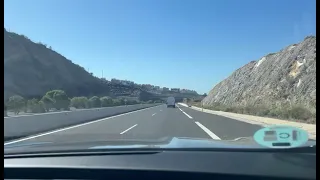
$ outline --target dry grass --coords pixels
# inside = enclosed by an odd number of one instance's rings
[[[316,124],[316,112],[308,109],[301,105],[295,105],[291,107],[268,107],[263,105],[249,106],[227,106],[222,104],[216,103],[211,106],[203,106],[203,108],[218,111],[231,112],[235,113],[252,115],[266,117],[276,118],[285,120],[289,120],[306,123],[312,124]],[[195,102],[197,103],[193,103],[193,106],[200,107],[201,107],[201,103],[199,102]]]

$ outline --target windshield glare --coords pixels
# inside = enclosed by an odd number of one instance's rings
[[[74,1],[51,0],[30,2],[19,0],[5,0],[4,31],[4,143],[5,153],[35,151],[65,151],[125,148],[187,148],[278,149],[316,146],[316,0],[299,1],[295,0],[291,2],[270,0],[257,3],[250,1],[172,1],[168,0],[156,1]]]

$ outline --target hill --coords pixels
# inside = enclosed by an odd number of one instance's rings
[[[216,85],[208,94],[208,96],[202,100],[203,106],[221,106],[228,107],[230,111],[242,111],[242,113],[246,113],[245,107],[255,108],[256,113],[263,115],[278,116],[285,118],[290,118],[290,108],[293,112],[295,107],[296,113],[302,114],[306,113],[302,109],[309,111],[315,115],[316,101],[316,36],[308,36],[300,43],[291,45],[283,49],[276,53],[271,53],[263,57],[257,61],[252,61],[234,72],[227,78]],[[305,114],[305,117],[296,117],[299,119],[310,119]],[[242,107],[242,110],[235,110],[235,107]],[[284,112],[284,109],[288,109],[289,112]]]
[[[139,97],[141,92],[149,92],[150,99],[158,98],[160,94],[166,94],[169,96],[171,91],[162,91],[159,86],[156,86],[148,84],[137,84],[131,81],[114,79],[110,81],[103,78],[99,78],[94,76],[82,67],[74,63],[60,54],[54,51],[51,47],[41,43],[35,43],[25,36],[10,32],[4,29],[4,95],[5,101],[10,97],[14,95],[19,95],[27,99],[37,98],[39,99],[47,92],[51,90],[58,89],[64,90],[69,97],[83,96],[92,97],[90,96],[131,97]],[[185,94],[187,97],[199,95],[195,91],[182,89],[181,94]]]
[[[102,94],[107,95],[109,92],[109,88],[107,84],[101,83],[100,79],[93,76],[82,67],[72,62],[45,45],[40,43],[34,43],[26,37],[15,33],[9,32],[4,29],[4,95],[5,99],[15,94],[28,98],[41,96],[48,91],[54,89],[63,89],[69,94],[74,96],[87,95],[98,95]]]

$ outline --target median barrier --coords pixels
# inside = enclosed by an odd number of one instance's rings
[[[15,139],[40,133],[61,128],[78,124],[84,123],[95,120],[120,114],[129,112],[154,106],[161,105],[158,103],[156,104],[140,104],[124,106],[108,107],[102,108],[86,109],[74,111],[68,111],[48,113],[39,114],[31,115],[26,115],[10,117],[4,117],[4,141]]]

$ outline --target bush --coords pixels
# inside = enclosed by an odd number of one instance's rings
[[[60,90],[55,90],[54,94],[53,95],[54,105],[55,108],[60,110],[62,109],[67,110],[69,106],[70,102],[70,101],[67,95],[64,91]]]
[[[75,97],[70,100],[70,106],[81,109],[82,108],[88,108],[89,106],[89,102],[87,98],[88,97],[81,96],[83,97]]]
[[[223,111],[230,112],[236,112],[236,108],[234,107],[228,107]]]
[[[42,113],[46,112],[44,104],[42,101],[37,101],[36,99],[34,99],[30,101],[33,101],[30,107],[29,107],[32,113]]]
[[[231,112],[243,114],[247,114],[261,116],[265,116],[284,119],[288,119],[303,120],[304,122],[311,123],[315,123],[316,117],[316,113],[314,110],[314,112],[306,108],[303,107],[305,106],[298,105],[291,107],[289,106],[291,105],[284,104],[279,107],[275,107],[267,108],[269,107],[263,105],[251,106],[227,106],[222,104],[216,103],[215,103],[211,106],[205,106],[202,108],[209,109],[219,111]],[[193,103],[194,107],[195,106],[201,107],[201,104],[197,103]]]
[[[64,109],[68,109],[70,102],[70,101],[66,93],[62,90],[50,90],[52,91],[48,91],[42,98],[41,101],[44,103],[46,111],[49,111],[51,107],[52,108],[55,108],[59,110]]]
[[[95,96],[91,97],[89,100],[89,104],[91,108],[96,108],[101,107],[101,102],[99,97]]]
[[[269,111],[268,116],[275,117],[279,117],[281,113],[280,109],[278,108],[273,108]]]
[[[128,100],[127,103],[127,105],[131,105],[138,104],[138,101],[136,100]]]
[[[125,105],[126,103],[126,99],[124,98],[120,98],[119,101],[120,101],[120,105]]]
[[[312,118],[313,116],[313,114],[307,109],[301,106],[293,106],[295,107],[291,107],[293,108],[289,110],[289,114],[290,118],[301,120],[307,120]]]
[[[51,110],[49,109],[54,107],[54,100],[50,97],[48,95],[44,95],[41,100],[41,101],[44,105],[45,110],[47,111]]]
[[[8,104],[9,108],[13,110],[15,114],[19,114],[19,112],[23,109],[25,105],[25,101],[24,98],[18,95],[13,95],[15,96],[10,97],[8,101]]]
[[[113,102],[112,98],[106,96],[101,98],[100,99],[101,103],[101,107],[106,107],[113,106]]]
[[[116,106],[120,106],[121,105],[121,101],[118,99],[113,99],[113,105]]]

